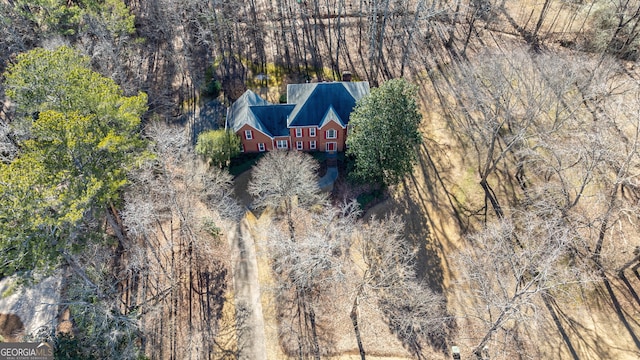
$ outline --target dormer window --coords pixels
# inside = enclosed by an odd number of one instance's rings
[[[326,138],[329,139],[336,139],[337,135],[337,131],[334,129],[330,129],[326,131]]]

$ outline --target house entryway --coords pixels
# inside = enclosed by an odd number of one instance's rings
[[[337,155],[336,151],[328,151],[326,160],[327,164],[327,171],[325,175],[319,180],[318,185],[322,191],[329,192],[333,190],[334,183],[338,176],[338,170]]]
[[[333,153],[335,154],[335,152],[337,148],[337,143],[335,142],[329,142],[327,143],[326,144],[326,152]]]

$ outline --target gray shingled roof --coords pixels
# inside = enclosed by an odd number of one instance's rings
[[[369,86],[368,82],[331,82],[329,83],[292,84],[287,86],[287,97],[289,103],[295,103],[296,107],[291,114],[289,120],[289,126],[318,126],[331,106],[333,106],[341,121],[346,125],[349,121],[349,116],[357,100],[369,93]]]
[[[369,82],[332,82],[330,83],[319,83],[291,84],[287,86],[287,94],[288,104],[270,104],[252,91],[248,90],[230,107],[227,119],[227,127],[236,132],[246,124],[272,137],[277,136],[287,136],[289,132],[288,127],[303,126],[319,126],[331,108],[337,114],[342,125],[346,125],[349,120],[349,116],[355,105],[356,101],[369,93]]]
[[[227,128],[233,129],[234,132],[239,131],[241,127],[247,124],[263,132],[269,133],[268,131],[249,109],[250,106],[269,105],[269,103],[254,92],[248,89],[244,94],[239,97],[233,104],[229,110],[227,118]]]
[[[278,104],[276,105],[270,105],[250,106],[251,111],[261,122],[267,129],[272,136],[289,136],[289,130],[287,126],[287,120],[295,105],[291,104]]]

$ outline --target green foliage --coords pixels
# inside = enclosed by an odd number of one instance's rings
[[[232,159],[229,166],[229,173],[234,176],[237,176],[252,168],[266,153],[264,152],[258,153],[242,153],[238,156]]]
[[[88,68],[88,60],[67,47],[53,51],[38,49],[19,55],[18,62],[10,67],[5,75],[7,92],[24,116],[19,121],[25,130],[20,139],[20,152],[10,164],[0,164],[0,245],[5,250],[0,256],[0,271],[5,275],[28,269],[45,269],[54,264],[62,252],[75,252],[90,236],[84,231],[97,216],[111,204],[117,202],[121,190],[126,183],[126,173],[142,157],[145,144],[139,135],[141,115],[146,111],[146,94],[126,97],[112,80],[103,77]]]
[[[40,111],[53,110],[65,113],[74,111],[82,115],[95,115],[105,121],[105,125],[127,126],[125,132],[139,128],[139,117],[146,109],[146,95],[142,93],[132,97],[124,97],[117,84],[112,80],[89,69],[90,59],[68,47],[64,46],[52,51],[39,48],[18,55],[16,63],[8,67],[5,77],[6,94],[16,103],[18,112],[32,120]]]
[[[383,195],[383,194],[382,190],[378,189],[371,190],[373,191],[363,193],[357,196],[357,201],[360,207],[360,209],[366,210],[368,208],[369,204],[376,202],[381,199],[382,199]]]
[[[222,85],[215,77],[215,67],[212,65],[207,68],[205,72],[205,84],[201,90],[203,95],[208,97],[215,98],[219,96],[222,89]]]
[[[222,229],[217,225],[213,219],[209,218],[208,218],[204,220],[203,225],[203,230],[212,237],[216,246],[221,244],[222,238],[221,240],[222,233]]]
[[[38,25],[42,31],[59,33],[65,35],[74,35],[82,31],[89,19],[94,19],[103,24],[114,35],[132,34],[135,30],[134,25],[134,18],[125,3],[121,0],[16,0],[15,5],[22,16]]]
[[[240,152],[241,146],[241,142],[239,137],[231,131],[223,130],[213,130],[204,132],[199,135],[195,149],[196,153],[206,158],[210,163],[220,167],[227,166],[229,163],[231,158],[237,156]]]
[[[347,155],[355,158],[355,167],[352,175],[360,181],[390,185],[398,183],[405,175],[411,172],[416,159],[416,146],[422,142],[419,127],[422,118],[418,110],[416,98],[416,87],[402,79],[397,79],[386,82],[379,88],[372,89],[371,94],[362,98],[357,104],[351,116],[350,124],[353,128],[347,139],[348,150]]]
[[[217,80],[209,80],[211,81],[207,82],[205,87],[203,90],[203,95],[213,98],[217,98],[219,96],[222,89],[222,84]]]

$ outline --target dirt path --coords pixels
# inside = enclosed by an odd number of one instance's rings
[[[254,241],[250,233],[248,220],[246,216],[240,222],[237,227],[228,233],[233,255],[233,276],[234,280],[236,313],[246,311],[247,321],[245,325],[240,328],[238,334],[240,346],[240,359],[266,360],[266,350],[263,311],[260,299],[260,285],[258,279],[257,261]],[[247,216],[253,216],[249,212]]]

